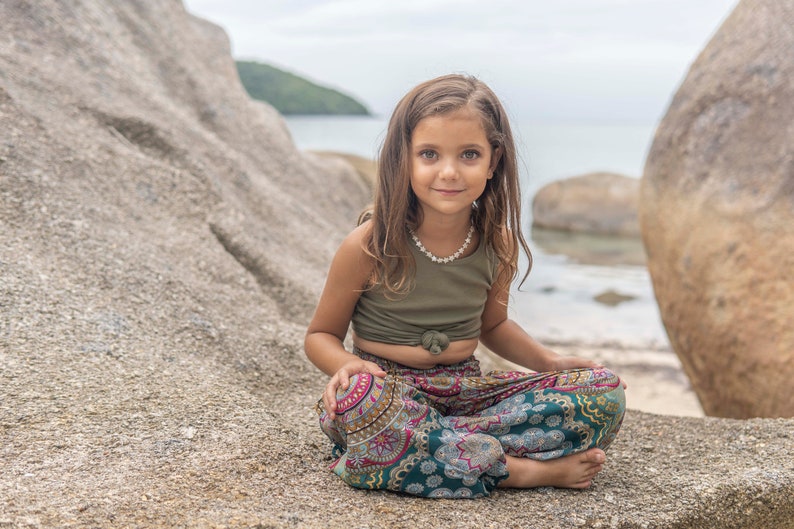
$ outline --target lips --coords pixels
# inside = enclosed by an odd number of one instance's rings
[[[443,196],[454,196],[462,192],[463,192],[463,190],[457,189],[434,189],[434,192],[435,191]]]

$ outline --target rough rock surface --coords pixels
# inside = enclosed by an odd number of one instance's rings
[[[561,230],[609,235],[632,236],[639,236],[639,226],[637,214],[639,194],[639,179],[613,173],[597,172],[578,176],[552,182],[542,187],[534,196],[532,207],[534,226]]]
[[[791,390],[794,373],[794,119],[794,0],[742,0],[694,63],[658,129],[645,168],[641,190],[641,221],[649,268],[665,327],[707,415],[738,417],[794,417],[794,401]]]
[[[11,0],[0,5],[0,527],[512,527],[695,528],[794,527],[793,420],[744,421],[684,419],[629,412],[607,468],[591,491],[504,491],[482,501],[432,501],[349,489],[326,469],[330,452],[310,410],[325,381],[301,354],[302,333],[332,252],[370,194],[350,166],[297,153],[279,116],[266,106],[248,100],[236,76],[226,37],[218,27],[189,16],[177,0],[110,2],[94,0],[24,2]]]
[[[333,151],[308,151],[324,159],[335,159],[340,158],[344,160],[353,167],[368,186],[373,187],[375,186],[377,174],[377,164],[375,160],[357,155],[343,152]]]

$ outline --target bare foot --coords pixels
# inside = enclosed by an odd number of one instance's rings
[[[512,488],[530,488],[546,486],[583,489],[590,486],[593,478],[601,471],[605,462],[605,454],[602,449],[592,448],[587,451],[552,460],[541,461],[520,457],[506,456],[507,462],[507,468],[510,474],[508,478],[499,483],[499,487]]]

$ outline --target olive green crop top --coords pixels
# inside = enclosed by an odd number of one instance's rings
[[[415,346],[421,345],[433,354],[438,354],[446,348],[450,341],[474,338],[480,335],[481,318],[490,288],[496,278],[498,261],[495,254],[482,240],[473,254],[448,263],[434,263],[411,244],[411,250],[416,261],[415,287],[407,294],[396,299],[386,299],[382,289],[377,287],[363,292],[354,310],[352,324],[355,334],[364,339],[383,343]]]

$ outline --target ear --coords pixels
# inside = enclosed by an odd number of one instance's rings
[[[501,146],[498,146],[492,149],[492,156],[489,168],[489,174],[488,179],[491,179],[496,168],[501,158],[503,150]]]

